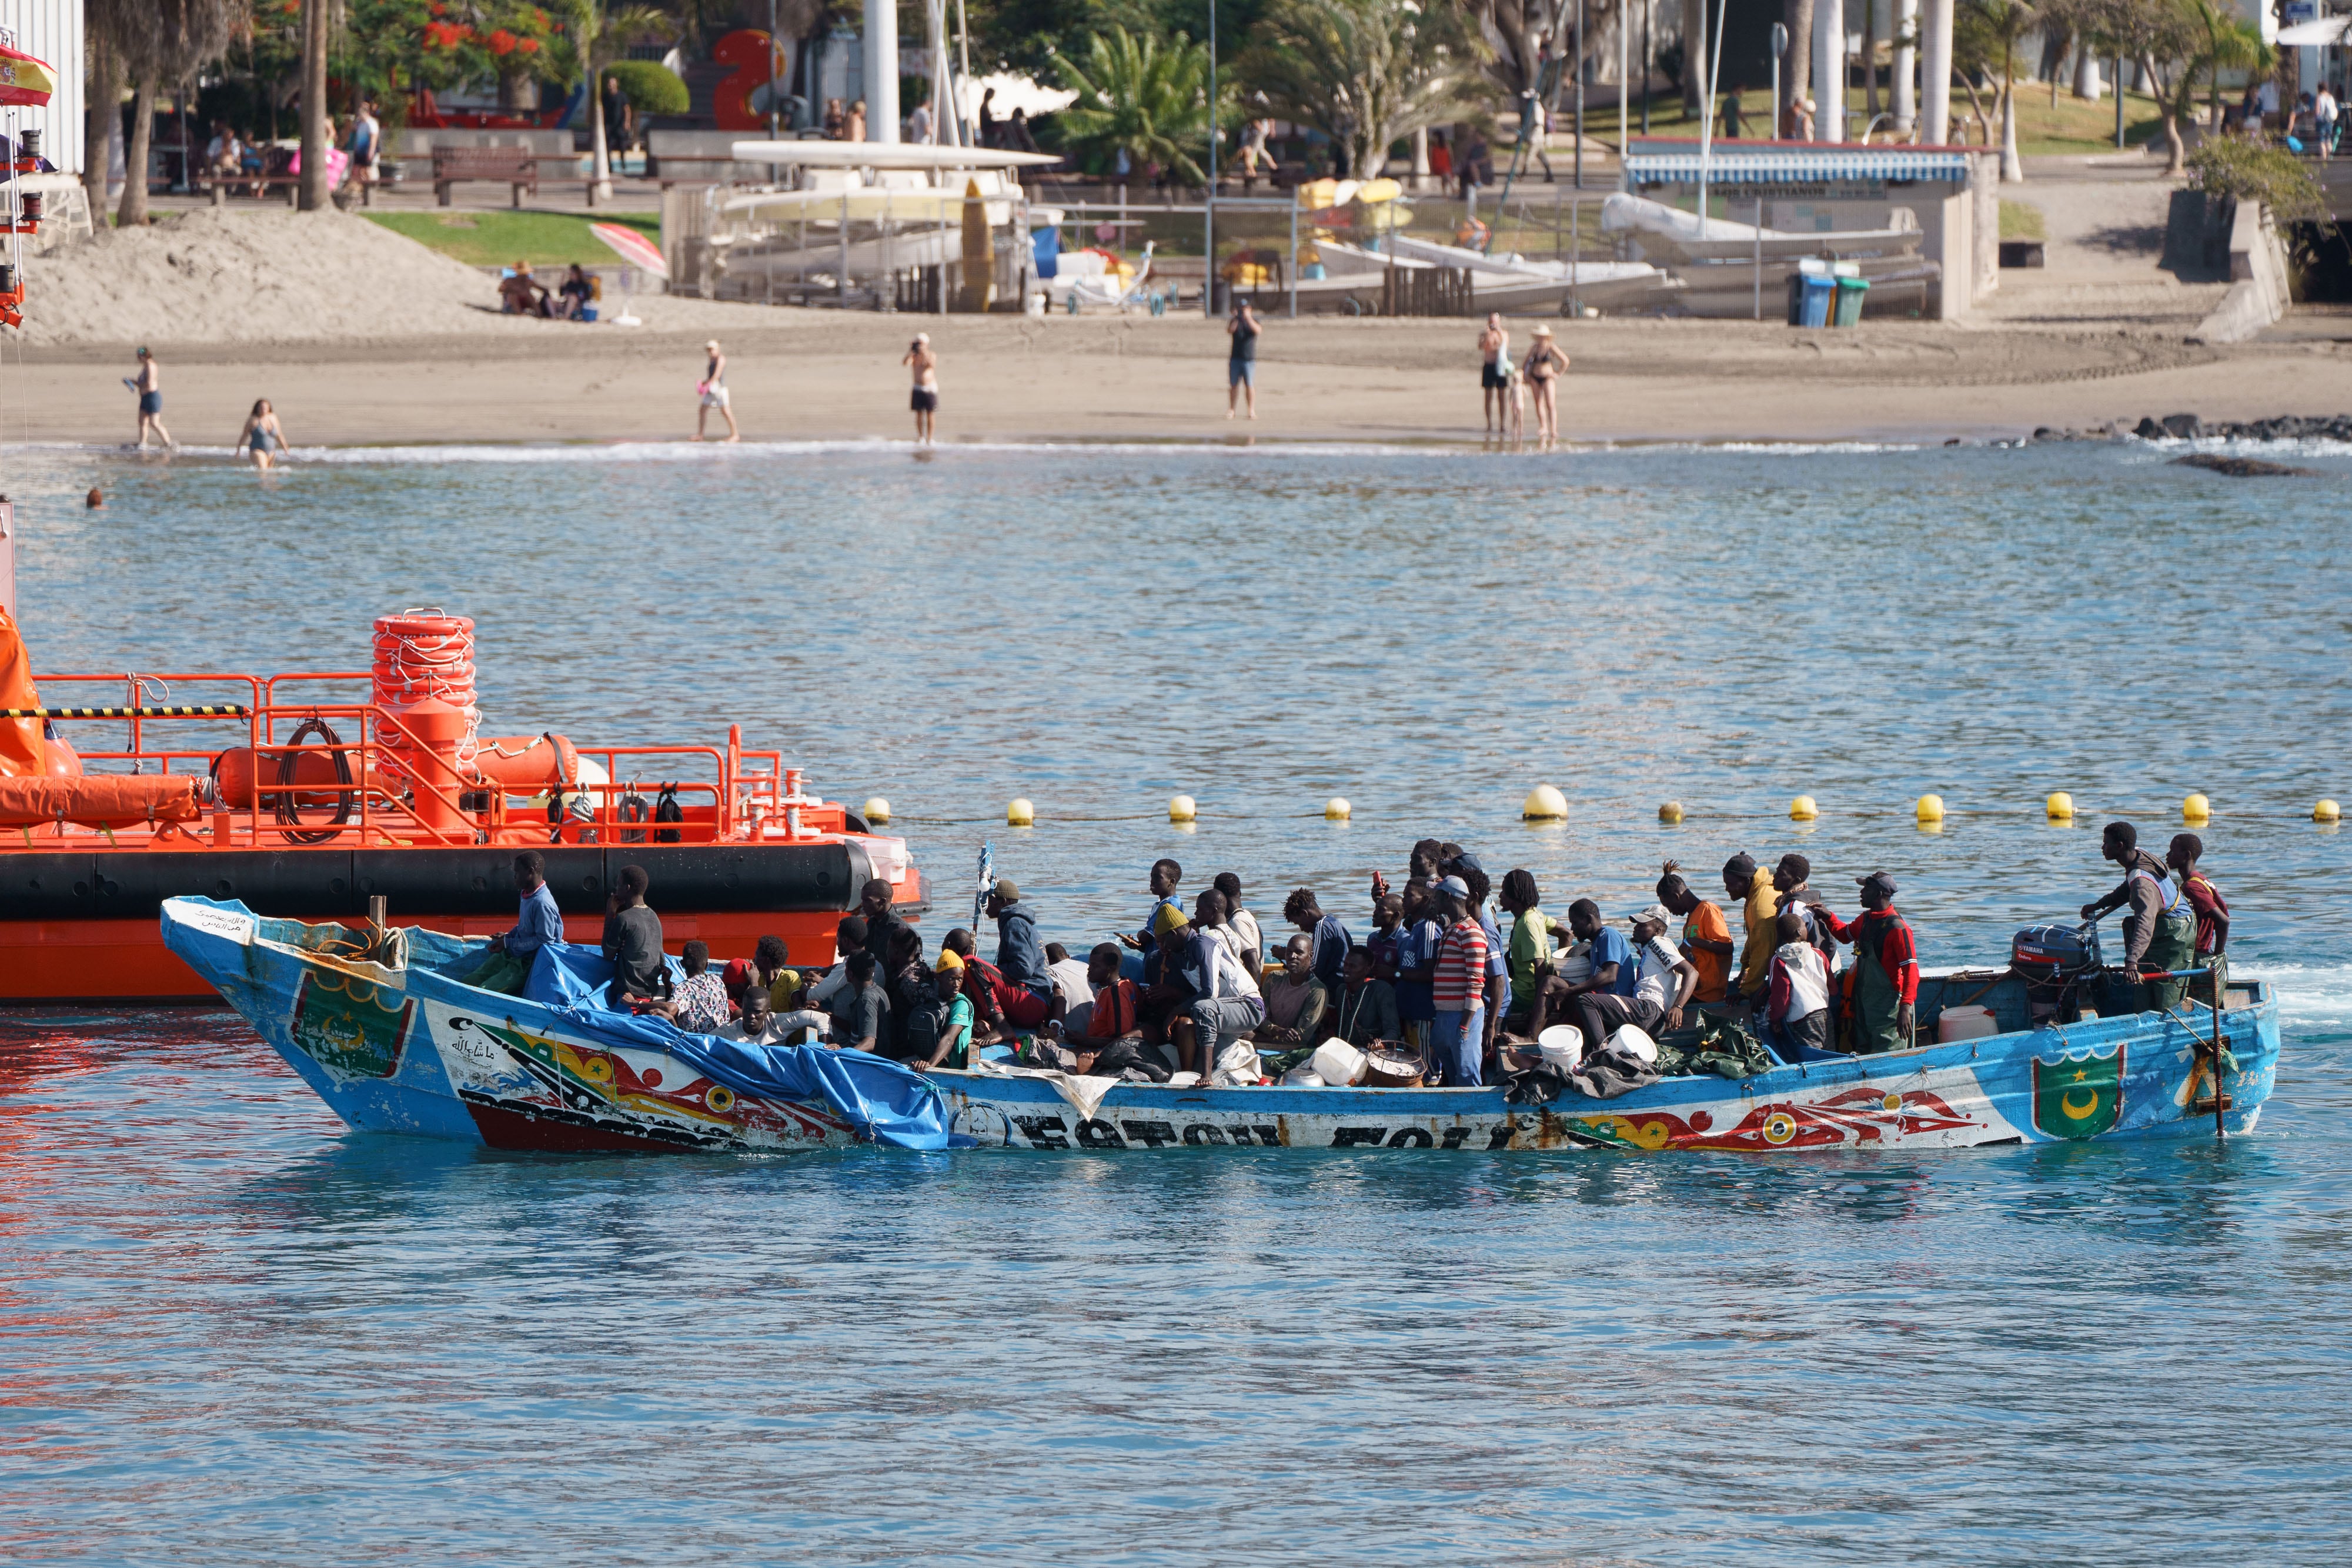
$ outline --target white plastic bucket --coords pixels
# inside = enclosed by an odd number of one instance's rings
[[[1606,1049],[1628,1053],[1647,1063],[1654,1064],[1658,1059],[1658,1049],[1654,1040],[1643,1029],[1627,1023],[1608,1036]]]
[[[1990,1010],[1981,1006],[1962,1006],[1944,1009],[1939,1015],[1937,1029],[1938,1044],[1990,1037],[1999,1033],[1999,1027]]]
[[[1564,1072],[1572,1072],[1580,1061],[1584,1043],[1581,1030],[1573,1025],[1553,1025],[1543,1030],[1538,1038],[1538,1048],[1545,1061]]]
[[[1307,1088],[1319,1088],[1328,1086],[1325,1081],[1306,1063],[1301,1063],[1285,1073],[1280,1082],[1286,1086]]]
[[[1331,1037],[1318,1047],[1307,1065],[1328,1085],[1352,1086],[1362,1073],[1366,1060],[1363,1052],[1339,1037]]]

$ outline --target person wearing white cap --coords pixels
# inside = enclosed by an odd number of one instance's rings
[[[726,359],[716,339],[706,341],[707,362],[705,377],[697,388],[699,398],[696,441],[705,439],[708,413],[715,407],[720,412],[729,430],[728,442],[740,441],[740,431],[731,410],[730,395],[725,382]]]
[[[939,405],[938,355],[931,346],[928,332],[918,332],[901,363],[911,368],[913,379],[910,405],[915,417],[916,437],[919,444],[929,444],[934,442],[936,413]]]
[[[1558,433],[1556,382],[1570,366],[1570,358],[1556,346],[1550,326],[1540,323],[1533,329],[1533,342],[1522,367],[1526,383],[1530,392],[1537,417],[1539,445],[1548,449],[1556,443]]]

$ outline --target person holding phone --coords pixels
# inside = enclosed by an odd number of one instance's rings
[[[915,417],[916,439],[920,445],[933,444],[935,434],[935,418],[939,402],[937,373],[938,356],[927,333],[918,332],[901,363],[911,368],[913,380],[910,406]]]

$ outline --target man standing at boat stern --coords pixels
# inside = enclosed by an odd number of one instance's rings
[[[624,865],[618,875],[614,906],[606,918],[602,952],[616,967],[608,999],[614,1010],[667,1010],[660,998],[667,987],[667,974],[662,948],[662,929],[658,916],[645,903],[650,877],[641,865]]]
[[[2195,962],[2195,921],[2191,904],[2170,880],[2166,864],[2137,846],[2137,829],[2128,821],[2114,821],[2103,831],[2102,858],[2124,867],[2125,880],[2101,900],[2081,906],[2082,918],[2095,921],[2118,906],[2130,905],[2124,925],[2126,950],[2122,968],[2126,985],[2146,974],[2184,970]],[[2188,985],[2183,979],[2140,980],[2131,1005],[2138,1011],[2168,1010],[2179,1005]]]
[[[1897,884],[1883,870],[1858,879],[1864,913],[1848,924],[1823,906],[1811,911],[1836,938],[1855,947],[1854,975],[1849,1003],[1853,1050],[1858,1053],[1876,1053],[1908,1049],[1914,1041],[1915,1010],[1919,973],[1913,930],[1892,905]]]
[[[1445,926],[1438,946],[1433,977],[1432,1065],[1442,1072],[1444,1088],[1480,1087],[1485,1027],[1485,986],[1488,944],[1479,925],[1472,916],[1469,883],[1460,876],[1450,874],[1438,883],[1433,893]]]

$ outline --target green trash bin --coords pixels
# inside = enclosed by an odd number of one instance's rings
[[[1835,311],[1833,324],[1842,328],[1858,325],[1862,316],[1864,299],[1870,286],[1866,280],[1857,277],[1838,277],[1836,281]]]

